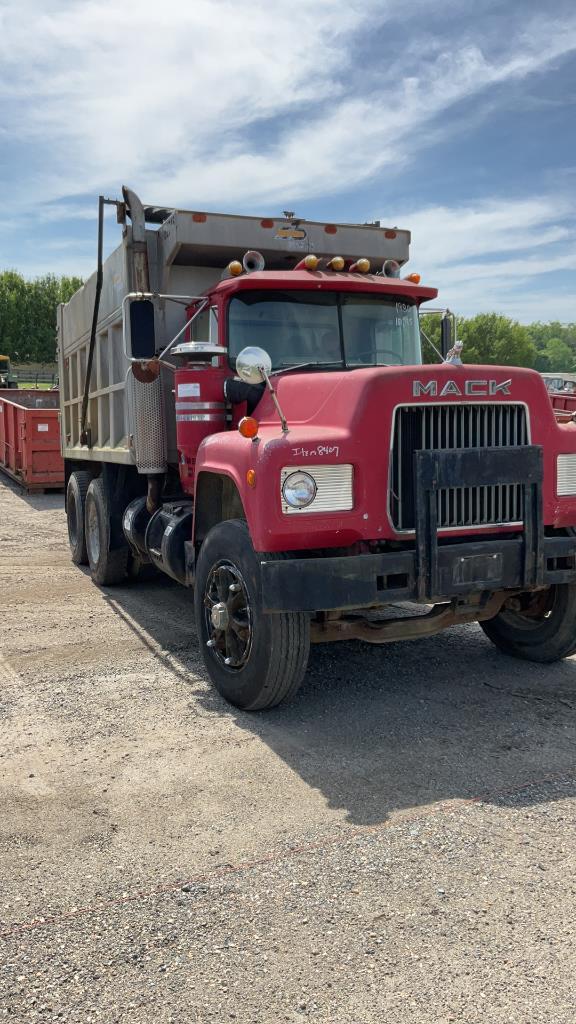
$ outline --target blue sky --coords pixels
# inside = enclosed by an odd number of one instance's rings
[[[96,195],[119,196],[122,183],[130,184],[148,203],[266,215],[293,208],[302,217],[347,221],[376,219],[412,230],[411,268],[440,289],[441,301],[463,315],[496,309],[521,320],[576,320],[576,5],[567,2],[428,0],[292,0],[288,3],[259,0],[125,0],[0,2],[0,269],[15,268],[30,277],[47,272],[89,275],[94,267]],[[119,231],[111,218],[107,223],[107,240],[116,245]]]

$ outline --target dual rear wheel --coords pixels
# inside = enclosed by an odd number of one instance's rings
[[[69,539],[73,563],[81,565],[89,565],[92,578],[97,584],[105,586],[121,583],[126,578],[130,552],[127,544],[114,546],[112,542],[112,518],[109,500],[102,477],[93,477],[86,471],[75,471],[70,476],[67,489],[67,515]]]

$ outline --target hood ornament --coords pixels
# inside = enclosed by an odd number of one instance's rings
[[[456,365],[462,365],[461,353],[463,348],[463,341],[456,341],[453,346],[448,352],[445,359],[445,363]]]

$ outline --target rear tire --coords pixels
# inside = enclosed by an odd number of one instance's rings
[[[576,584],[551,585],[546,591],[519,595],[520,608],[514,611],[504,608],[492,619],[480,622],[481,627],[489,639],[506,654],[534,662],[549,663],[568,657],[576,651]]]
[[[72,473],[68,482],[66,496],[66,507],[69,542],[73,564],[84,565],[88,564],[88,557],[86,547],[85,524],[85,508],[86,496],[91,479],[91,474],[87,471],[79,470]]]
[[[129,555],[128,545],[110,549],[112,527],[109,501],[102,477],[97,477],[91,481],[86,495],[85,510],[85,525],[86,547],[92,578],[95,583],[104,586],[119,584],[126,579]]]
[[[195,595],[195,614],[197,630],[207,670],[213,685],[226,700],[237,707],[252,711],[273,707],[295,695],[302,681],[306,670],[310,644],[310,621],[306,614],[292,612],[267,614],[262,611],[259,562],[270,558],[277,559],[290,557],[282,554],[267,555],[254,552],[246,522],[242,520],[229,520],[217,525],[210,530],[201,548],[196,568]]]

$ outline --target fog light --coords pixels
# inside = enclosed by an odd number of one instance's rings
[[[316,496],[317,488],[316,482],[310,474],[302,471],[297,471],[287,476],[282,487],[282,494],[284,499],[287,504],[294,508],[302,508],[311,504]]]

